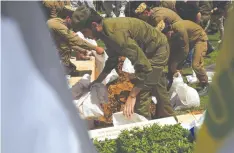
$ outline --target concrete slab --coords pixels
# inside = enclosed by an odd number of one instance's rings
[[[77,68],[77,70],[90,70],[92,71],[91,80],[91,81],[95,80],[96,77],[95,72],[95,58],[93,57],[91,57],[91,60],[85,61],[76,61],[76,59],[74,58],[71,59],[71,61]],[[82,76],[80,77],[70,77],[72,78],[68,81],[71,86],[72,86],[82,78]]]
[[[90,130],[89,133],[90,138],[96,139],[101,141],[106,139],[116,139],[121,132],[121,131],[126,130],[130,130],[134,128],[135,127],[143,128],[144,127],[149,126],[156,123],[162,126],[167,125],[172,125],[177,124],[174,118],[172,117],[169,117],[165,118],[153,120],[150,120],[150,121],[134,123],[130,124],[122,125],[114,127],[111,127],[94,130]],[[176,116],[178,117],[179,123],[184,123],[184,124],[188,123],[188,124],[192,122],[193,120],[197,120],[203,115],[201,114],[197,115],[187,114],[185,115]]]

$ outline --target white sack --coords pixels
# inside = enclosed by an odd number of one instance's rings
[[[171,104],[174,110],[179,110],[187,108],[196,107],[200,106],[200,98],[196,90],[193,88],[189,86],[185,83],[184,84],[183,79],[180,73],[178,71],[177,76],[178,77],[173,77],[173,81],[172,86],[169,92],[170,94],[171,100]]]
[[[193,74],[191,75],[186,76],[188,83],[191,84],[198,83],[199,81],[196,76],[195,72],[193,70]],[[212,81],[212,79],[215,73],[213,72],[207,72],[208,80],[209,83],[213,82]]]
[[[169,96],[171,97],[174,91],[175,92],[176,91],[176,87],[178,87],[178,85],[184,84],[183,78],[181,74],[178,72],[177,74],[177,78],[176,75],[174,75],[173,80],[172,86],[171,87],[169,91]]]
[[[118,79],[119,76],[115,69],[113,69],[107,76],[103,81],[102,83],[106,85],[107,84],[117,79]]]
[[[96,41],[92,39],[86,38],[85,39],[84,35],[80,32],[75,33],[81,38],[96,46],[97,46],[97,42]]]
[[[71,90],[73,98],[74,99],[78,99],[82,96],[81,95],[85,94],[83,93],[88,91],[88,88],[90,84],[91,80],[91,76],[89,74],[85,74],[76,84],[72,86]]]
[[[178,102],[174,109],[177,110],[186,109],[184,108],[199,107],[200,105],[200,98],[196,90],[193,88],[184,83],[183,85],[179,85],[176,89],[176,92],[178,96],[180,101],[178,101]]]
[[[131,73],[135,73],[135,71],[134,67],[131,62],[128,58],[126,58],[123,64],[122,71],[128,73],[133,74]]]
[[[94,84],[89,91],[90,79],[90,75],[85,74],[87,75],[83,76],[81,80],[72,87],[72,92],[74,96],[78,99],[74,100],[74,103],[78,109],[80,114],[82,118],[96,118],[101,116],[104,115],[101,105],[103,103],[107,103],[108,101],[108,93],[107,89],[104,84],[98,83]]]
[[[140,115],[136,113],[134,113],[130,119],[124,116],[123,113],[124,112],[116,112],[118,113],[114,113],[113,116],[113,125],[116,126],[128,124],[140,122],[147,121],[149,120],[147,119],[143,116]]]

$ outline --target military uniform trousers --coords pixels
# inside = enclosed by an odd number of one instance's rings
[[[206,55],[207,49],[207,41],[203,40],[197,40],[194,44],[194,50],[192,62],[192,67],[195,72],[197,77],[201,84],[202,83],[208,83],[208,79],[204,66],[204,56]]]
[[[167,80],[165,75],[163,71],[164,67],[167,65],[169,54],[169,45],[164,45],[166,46],[159,47],[155,53],[150,58],[148,57],[153,69],[152,75],[148,77],[153,78],[151,77],[156,78],[157,82],[153,82],[145,83],[144,87],[136,97],[135,112],[149,119],[151,119],[152,118],[150,108],[152,100],[152,96],[155,96],[157,100],[156,110],[156,114],[153,114],[154,118],[158,118],[171,116],[175,114],[174,113],[170,104],[169,94],[167,90]],[[151,79],[154,80],[156,79]]]

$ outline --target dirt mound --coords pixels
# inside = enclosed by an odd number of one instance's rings
[[[112,124],[112,114],[123,110],[124,104],[126,101],[129,93],[133,87],[133,85],[130,81],[128,75],[129,77],[129,74],[122,71],[122,68],[125,57],[120,57],[119,59],[119,63],[116,69],[117,73],[119,74],[119,78],[113,82],[108,85],[109,101],[108,104],[104,104],[103,107],[104,112],[104,116],[100,117],[95,123],[97,128],[109,126],[113,125]],[[152,108],[152,114],[155,110],[155,105],[153,104],[151,108]]]

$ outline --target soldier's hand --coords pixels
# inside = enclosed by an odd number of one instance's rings
[[[125,104],[123,112],[123,115],[127,117],[127,118],[131,118],[131,117],[134,112],[134,108],[136,101],[136,97],[133,97],[129,96]]]
[[[97,54],[102,55],[104,53],[104,49],[101,47],[96,47],[95,50],[97,53]]]

